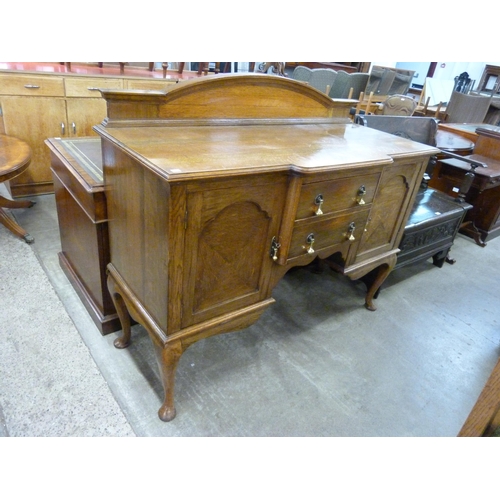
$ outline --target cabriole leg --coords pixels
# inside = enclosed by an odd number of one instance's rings
[[[179,340],[167,343],[166,345],[160,345],[153,340],[157,362],[160,370],[164,392],[164,401],[158,412],[159,418],[163,421],[167,422],[172,420],[176,417],[176,412],[174,400],[174,391],[176,370],[180,358],[184,350],[182,344]]]
[[[115,283],[111,275],[108,273],[107,285],[122,327],[122,336],[114,340],[114,346],[119,349],[126,348],[130,344],[131,334],[131,319],[125,303],[120,293],[116,289]]]

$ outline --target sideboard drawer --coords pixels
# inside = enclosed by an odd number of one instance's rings
[[[358,206],[372,203],[381,173],[374,173],[374,174],[363,176],[356,176],[339,179],[313,183],[304,184],[301,190],[300,198],[297,210],[296,220],[307,218],[313,216],[324,214],[329,214],[340,210],[351,209]]]
[[[369,210],[363,210],[351,211],[335,217],[325,218],[318,218],[306,223],[296,223],[292,236],[288,259],[302,256],[306,254],[314,254],[315,252],[347,243],[353,243],[360,240],[367,222]]]
[[[0,76],[0,95],[53,96],[64,96],[64,81],[62,77],[44,77],[33,75],[4,74]]]
[[[123,89],[123,80],[118,78],[81,78],[76,77],[72,78],[65,78],[66,97],[102,97],[98,89]]]

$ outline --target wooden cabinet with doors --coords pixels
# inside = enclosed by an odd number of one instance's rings
[[[223,75],[198,81],[182,82],[166,94],[113,91],[103,93],[108,103],[108,120],[95,128],[101,137],[107,205],[110,252],[108,287],[122,325],[122,335],[114,341],[117,348],[129,345],[131,317],[143,326],[153,342],[166,395],[158,415],[164,422],[175,418],[174,391],[175,372],[182,353],[196,341],[215,335],[240,330],[252,324],[274,301],[272,291],[284,274],[294,266],[306,266],[316,259],[331,259],[338,271],[352,279],[365,278],[368,285],[366,307],[373,309],[373,296],[396,263],[399,243],[429,157],[438,152],[435,148],[349,122],[350,101],[330,99],[321,92],[290,79],[267,75],[250,74],[246,75]]]
[[[11,182],[11,187],[13,196],[26,196],[49,193],[54,190],[50,167],[51,162],[50,153],[44,143],[47,138],[53,137],[70,138],[96,135],[92,128],[103,121],[107,115],[106,103],[101,94],[100,89],[121,89],[125,88],[165,90],[176,82],[162,80],[150,82],[151,79],[97,76],[90,77],[77,75],[42,74],[33,72],[0,71],[0,119],[4,133],[21,139],[28,143],[33,153],[32,161],[29,169]]]

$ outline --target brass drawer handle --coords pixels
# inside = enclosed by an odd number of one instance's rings
[[[354,222],[351,222],[349,225],[346,235],[347,240],[352,241],[356,240],[355,239],[354,234],[356,227]]]
[[[356,201],[357,201],[358,205],[364,205],[365,203],[363,196],[367,195],[366,194],[366,187],[363,185],[362,184],[358,190]]]
[[[313,254],[314,252],[313,245],[315,241],[315,238],[314,233],[311,233],[307,236],[306,241],[308,245],[307,249],[307,253],[309,254]]]
[[[276,237],[274,236],[273,236],[271,244],[271,248],[270,255],[273,261],[277,261],[278,259],[278,251],[281,246],[282,245],[278,242]]]
[[[324,199],[322,194],[318,194],[315,199],[315,203],[316,207],[315,212],[316,215],[323,215],[322,209],[321,209],[323,202],[324,204]]]
[[[31,84],[27,84],[23,86],[26,88],[31,89],[36,89],[40,88],[40,86]]]
[[[87,90],[92,91],[97,91],[100,89],[96,87],[87,87]]]

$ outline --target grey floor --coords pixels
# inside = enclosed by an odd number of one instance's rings
[[[451,254],[458,262],[439,269],[426,262],[392,272],[377,300],[378,310],[372,313],[363,307],[364,285],[328,271],[318,275],[301,268],[293,270],[279,283],[273,295],[276,301],[253,326],[243,331],[210,338],[194,344],[182,357],[177,372],[176,400],[177,416],[171,423],[161,422],[156,415],[163,395],[150,341],[141,326],[134,326],[133,344],[126,350],[117,350],[112,346],[115,334],[101,336],[59,266],[57,254],[60,250],[57,216],[54,195],[34,197],[37,203],[33,208],[16,211],[16,219],[36,238],[32,247],[123,413],[135,436],[456,436],[499,357],[500,329],[498,309],[500,293],[499,237],[483,248],[459,235]]]

